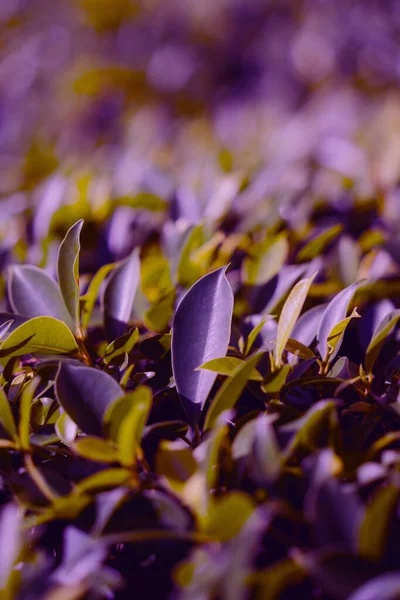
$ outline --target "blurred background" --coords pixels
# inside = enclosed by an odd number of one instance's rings
[[[250,229],[254,224],[284,219],[288,227],[302,228],[315,206],[322,201],[340,211],[353,204],[384,198],[381,215],[395,232],[400,225],[399,175],[400,171],[400,2],[394,0],[100,0],[0,0],[1,55],[0,68],[0,230],[2,262],[32,262],[52,270],[59,239],[78,217],[87,220],[82,268],[92,272],[102,263],[122,256],[169,220],[179,229],[204,220],[228,219],[225,227]]]

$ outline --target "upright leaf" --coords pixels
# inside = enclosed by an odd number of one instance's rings
[[[32,403],[35,391],[39,383],[39,378],[38,376],[25,385],[21,396],[19,422],[19,437],[22,450],[29,450],[30,446],[30,442],[29,438],[30,434],[30,422]]]
[[[11,305],[14,311],[18,314],[28,318],[28,319],[41,316],[49,316],[65,322],[73,331],[74,327],[74,322],[69,313],[63,299],[57,284],[45,271],[34,266],[24,265],[15,265],[10,268],[8,283],[8,292]]]
[[[123,396],[123,390],[111,376],[103,372],[93,368],[73,365],[64,361],[60,366],[56,379],[55,389],[57,398],[60,404],[73,421],[86,433],[101,437],[103,433],[103,417],[108,406],[119,397]]]
[[[81,326],[84,331],[87,330],[90,320],[100,289],[101,285],[111,270],[115,268],[116,264],[112,263],[100,268],[93,278],[85,295],[81,297],[82,307],[81,322]]]
[[[0,387],[0,422],[4,428],[13,440],[16,441],[18,440],[18,436],[15,422],[12,410],[8,399],[5,393],[3,388]]]
[[[145,425],[148,417],[152,402],[152,396],[150,388],[144,386],[140,386],[130,395],[132,404],[128,414],[125,416],[120,425],[117,438],[119,449],[119,458],[121,465],[129,467],[134,465],[137,457],[138,450],[140,446]]]
[[[378,356],[388,336],[393,328],[400,319],[400,310],[394,310],[384,317],[375,330],[366,351],[365,358],[365,369],[369,372],[371,372]]]
[[[230,286],[226,278],[226,266],[206,275],[193,285],[182,300],[177,309],[174,320],[172,334],[172,367],[176,385],[189,419],[194,423],[198,421],[202,408],[218,374],[208,371],[196,371],[197,367],[211,360],[225,355],[229,345],[233,304],[233,294]]]
[[[296,284],[290,293],[282,309],[278,323],[277,337],[274,352],[274,358],[276,366],[281,366],[282,362],[282,355],[291,333],[300,314],[309,290],[316,274],[315,274],[309,278],[301,280]]]
[[[79,263],[80,241],[80,235],[84,221],[81,219],[74,224],[67,232],[59,248],[57,264],[57,271],[60,290],[66,306],[75,324],[75,329],[78,330],[79,326],[79,297],[80,293],[79,284]]]
[[[111,341],[121,336],[126,332],[131,315],[133,304],[140,278],[140,265],[139,250],[137,247],[127,259],[114,270],[104,290],[103,301],[104,322],[107,338]]]
[[[321,318],[317,332],[318,350],[323,360],[327,360],[330,351],[328,342],[332,329],[341,321],[345,318],[355,291],[364,283],[364,280],[354,283],[343,290],[333,298],[326,308]]]
[[[240,397],[247,383],[252,377],[256,367],[264,353],[260,352],[251,356],[240,364],[234,371],[231,377],[227,378],[221,387],[208,408],[204,424],[204,431],[213,427],[221,413],[225,411],[233,408]]]

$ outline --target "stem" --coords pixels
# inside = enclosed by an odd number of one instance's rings
[[[57,499],[57,495],[55,493],[48,484],[43,476],[34,463],[30,454],[25,454],[24,459],[25,467],[30,476],[45,498],[51,502],[53,502]]]

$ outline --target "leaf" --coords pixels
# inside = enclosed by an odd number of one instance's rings
[[[74,337],[69,328],[62,322],[52,317],[44,316],[33,318],[21,325],[10,334],[0,347],[0,357],[7,357],[7,359],[26,354],[71,354],[78,351],[78,347]]]
[[[24,513],[23,508],[12,503],[3,506],[0,516],[0,592],[5,591],[14,566],[18,559],[23,544],[22,531]],[[7,598],[8,594],[3,597]]]
[[[236,403],[239,399],[251,375],[264,354],[262,351],[251,356],[234,370],[231,376],[223,384],[211,402],[206,414],[204,425],[204,430],[206,431],[214,426],[220,414],[225,411],[234,407]]]
[[[322,359],[326,361],[329,355],[329,350],[328,339],[333,328],[341,321],[345,318],[355,291],[364,284],[364,280],[361,280],[354,283],[343,290],[334,297],[325,309],[320,321],[317,332],[318,350]]]
[[[226,356],[209,361],[197,368],[202,369],[209,370],[222,375],[231,376],[237,367],[243,364],[245,362],[241,359],[233,356]],[[249,378],[249,380],[254,381],[262,381],[262,377],[260,373],[255,369]]]
[[[222,542],[229,541],[237,535],[253,512],[255,507],[254,502],[250,496],[242,492],[229,492],[220,499],[216,499],[210,502],[208,512],[208,517],[204,527],[205,533]]]
[[[100,491],[111,488],[116,488],[119,486],[132,484],[134,480],[131,472],[125,469],[119,468],[107,468],[87,477],[76,484],[75,490],[77,494],[82,494],[91,493],[96,494]]]
[[[69,445],[75,440],[77,433],[77,426],[67,414],[68,413],[63,412],[58,418],[55,424],[55,429],[57,434],[60,438],[64,444]]]
[[[269,394],[275,395],[279,393],[285,383],[291,368],[290,365],[287,364],[267,374],[264,379],[262,387],[263,392]]]
[[[341,232],[343,229],[343,225],[337,224],[327,229],[315,237],[311,240],[297,253],[296,260],[298,262],[309,261],[318,256],[321,255],[330,242],[334,240]]]
[[[186,237],[180,256],[177,268],[177,280],[178,284],[185,288],[189,287],[195,283],[198,279],[204,275],[204,268],[201,266],[193,262],[191,258],[192,253],[203,245],[205,241],[204,225],[197,225],[192,228]]]
[[[73,443],[72,448],[82,457],[95,462],[108,463],[117,462],[119,457],[118,450],[109,442],[101,438],[90,436],[86,436],[80,438]]]
[[[124,334],[131,317],[134,300],[138,286],[140,277],[140,265],[139,250],[137,247],[126,260],[113,271],[105,288],[102,301],[105,331],[110,342]]]
[[[400,574],[397,572],[388,572],[369,580],[348,597],[347,600],[398,600],[400,593]]]
[[[243,283],[249,285],[263,285],[276,275],[282,267],[288,257],[289,249],[289,245],[286,232],[277,236],[272,243],[267,243],[266,248],[261,248],[259,253],[249,255],[243,260],[242,275]]]
[[[176,294],[175,288],[173,289],[156,303],[149,307],[144,316],[144,321],[147,328],[157,332],[162,332],[167,329],[172,318],[174,310]]]
[[[387,338],[395,325],[396,325],[400,318],[400,309],[392,311],[384,317],[375,330],[366,351],[364,364],[367,372],[371,372],[378,356]]]
[[[41,316],[48,316],[62,321],[67,324],[70,329],[74,330],[74,323],[66,307],[58,286],[56,282],[41,269],[34,266],[22,265],[14,265],[10,268],[8,282],[8,294],[13,311],[29,319]]]
[[[315,356],[314,352],[309,348],[297,340],[292,338],[289,338],[286,344],[285,349],[295,355],[305,360],[316,357]]]
[[[207,371],[196,371],[197,367],[211,360],[226,355],[230,338],[231,324],[233,308],[233,293],[225,275],[227,266],[206,275],[193,285],[184,297],[178,307],[174,318],[171,347],[172,351],[172,367],[176,386],[186,412],[190,421],[196,423],[200,417],[200,413],[217,376],[215,373]]]
[[[82,306],[81,317],[81,326],[84,332],[87,330],[96,300],[98,296],[100,289],[102,283],[107,276],[115,267],[115,263],[113,263],[102,266],[93,278],[85,295],[81,297]]]
[[[278,323],[277,337],[274,352],[274,357],[275,363],[278,367],[282,365],[282,355],[288,340],[301,311],[311,285],[316,275],[316,273],[309,278],[301,280],[296,284],[290,293],[282,309]]]
[[[333,327],[328,337],[327,342],[329,349],[329,363],[335,357],[341,345],[345,331],[348,325],[353,318],[361,318],[355,307],[350,316],[340,321]]]
[[[152,397],[151,388],[144,386],[139,386],[136,390],[129,395],[131,403],[131,407],[128,413],[124,418],[119,426],[117,440],[119,448],[119,459],[122,466],[130,467],[135,465],[143,434],[152,403]]]
[[[390,530],[391,522],[395,517],[395,512],[398,504],[399,496],[399,489],[391,484],[386,487],[383,487],[376,492],[371,502],[366,508],[363,521],[360,528],[358,545],[360,554],[370,559],[379,561],[383,559],[388,535]]]
[[[80,236],[84,221],[81,219],[74,224],[67,232],[59,248],[57,262],[57,270],[58,280],[62,296],[69,313],[75,324],[75,330],[78,331],[80,318],[79,311],[79,297],[80,293],[79,282],[79,264],[80,242]]]
[[[247,338],[246,345],[244,351],[244,355],[247,356],[249,355],[254,344],[258,336],[262,330],[265,324],[269,319],[263,319],[252,329]]]
[[[168,206],[167,202],[163,200],[154,194],[147,192],[141,192],[133,196],[123,196],[112,199],[114,203],[120,206],[128,206],[132,208],[137,209],[147,210],[153,212],[161,212],[165,211]]]
[[[7,432],[14,441],[18,441],[18,437],[17,430],[13,413],[8,399],[5,393],[3,388],[0,387],[0,421],[2,425]]]
[[[111,376],[94,368],[73,365],[67,362],[61,362],[55,384],[55,388],[57,399],[60,404],[73,421],[86,433],[99,437],[103,437],[103,417],[109,405],[118,398],[123,396],[123,390]]]
[[[104,363],[108,365],[116,358],[121,355],[130,353],[137,342],[139,338],[139,332],[137,328],[134,328],[126,334],[118,338],[109,344],[106,349],[104,356]]]
[[[39,383],[39,377],[36,377],[27,383],[22,392],[21,397],[19,415],[19,439],[22,450],[29,451],[30,447],[30,431],[31,409],[35,391]]]

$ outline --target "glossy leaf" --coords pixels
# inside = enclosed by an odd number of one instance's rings
[[[19,416],[19,426],[18,431],[21,448],[27,452],[30,448],[30,428],[32,403],[36,389],[39,383],[39,378],[37,377],[26,384],[22,392],[21,396]]]
[[[242,359],[232,356],[225,356],[225,357],[214,359],[203,364],[197,369],[202,369],[209,370],[222,375],[231,376],[237,367],[243,364],[244,361]],[[254,381],[262,381],[262,377],[260,373],[254,370],[249,379],[249,380]]]
[[[106,285],[103,296],[102,302],[104,317],[104,323],[107,336],[110,341],[124,334],[130,320],[134,301],[140,278],[140,267],[139,250],[135,249],[128,258],[113,271]]]
[[[26,354],[41,354],[45,355],[64,354],[73,354],[78,351],[78,347],[74,337],[69,329],[63,322],[51,317],[44,316],[33,318],[21,325],[10,334],[0,347],[0,357],[9,359],[15,356],[20,356]]]
[[[379,324],[374,332],[371,340],[366,350],[364,363],[366,371],[371,372],[378,356],[387,338],[395,325],[396,325],[400,318],[400,310],[394,310],[384,317],[384,318]]]
[[[119,337],[108,345],[105,352],[104,357],[104,364],[108,365],[116,358],[124,354],[129,354],[132,350],[136,344],[139,338],[139,332],[137,328],[135,328],[123,336]]]
[[[123,396],[123,390],[111,376],[94,368],[78,366],[63,362],[60,366],[56,379],[55,388],[58,401],[73,421],[85,432],[92,435],[103,437],[103,417],[109,405],[118,398]]]
[[[101,438],[90,436],[86,436],[78,439],[73,443],[73,448],[77,454],[89,460],[104,463],[112,463],[118,461],[119,454],[116,448],[109,442]]]
[[[112,263],[101,267],[91,281],[88,289],[85,295],[81,297],[82,306],[81,319],[81,326],[84,331],[86,331],[88,327],[97,298],[98,297],[101,285],[109,273],[115,268],[116,264]]]
[[[10,269],[8,283],[8,291],[10,302],[14,311],[18,314],[28,318],[29,319],[41,316],[49,316],[64,322],[73,330],[74,328],[74,321],[71,317],[65,304],[57,284],[54,280],[41,269],[31,266],[14,265]]]
[[[354,294],[359,287],[363,285],[364,281],[358,281],[343,290],[333,298],[326,308],[321,318],[317,332],[318,350],[323,360],[327,360],[329,353],[328,337],[330,337],[332,329],[341,321],[346,318],[347,313]]]
[[[77,426],[68,415],[67,413],[63,412],[58,418],[55,424],[55,429],[57,434],[60,438],[66,445],[70,445],[75,439],[77,434]]]
[[[226,266],[205,276],[192,286],[180,303],[175,314],[172,333],[172,365],[175,382],[186,412],[190,421],[197,422],[200,416],[201,410],[215,381],[217,375],[209,371],[196,371],[197,367],[211,360],[225,355],[227,351],[230,337],[233,302],[233,294],[230,286],[226,278]]]
[[[117,441],[119,449],[119,460],[122,465],[128,467],[135,465],[136,460],[139,447],[140,447],[143,434],[150,410],[152,402],[152,396],[150,388],[143,386],[139,386],[135,391],[129,394],[131,405],[130,410],[123,419],[118,429]]]
[[[16,441],[18,440],[17,430],[13,413],[8,399],[3,388],[0,387],[0,422],[4,428],[13,440]]]
[[[227,378],[213,399],[207,411],[204,424],[204,430],[208,430],[214,426],[218,418],[221,413],[234,407],[241,395],[254,370],[264,354],[261,352],[251,356],[244,362],[237,367],[229,378]]]
[[[308,293],[308,292],[316,274],[315,273],[312,277],[299,281],[290,293],[282,309],[278,323],[277,337],[274,352],[274,360],[277,367],[281,366],[282,362],[282,355],[289,338],[297,320],[300,314]]]
[[[336,355],[339,349],[342,342],[345,331],[348,325],[353,318],[360,318],[361,315],[359,315],[356,308],[352,312],[350,316],[340,321],[333,327],[331,331],[327,340],[327,343],[329,347],[329,353],[330,361]]]
[[[76,331],[78,331],[80,318],[79,311],[79,297],[80,293],[79,284],[79,263],[80,241],[80,236],[84,221],[79,220],[69,229],[60,245],[58,254],[57,267],[58,280],[62,296],[70,315],[74,322]]]

